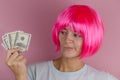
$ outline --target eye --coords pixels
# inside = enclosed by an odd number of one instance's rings
[[[66,30],[61,30],[60,33],[64,35],[68,33],[67,32]]]
[[[76,33],[74,33],[73,36],[77,38],[81,36],[80,35]]]

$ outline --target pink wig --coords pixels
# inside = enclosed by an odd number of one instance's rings
[[[83,42],[82,49],[80,54],[80,58],[83,58],[87,56],[90,56],[96,53],[96,50],[97,52],[102,42],[104,33],[104,29],[102,20],[98,14],[97,15],[96,11],[88,6],[84,5],[73,5],[71,6],[66,9],[61,13],[60,14],[57,19],[53,27],[52,32],[52,37],[53,41],[55,44],[57,48],[56,47],[56,51],[59,51],[60,49],[59,34],[60,30],[64,29],[66,27],[70,27],[70,28],[83,36]]]

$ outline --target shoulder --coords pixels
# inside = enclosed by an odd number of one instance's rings
[[[89,76],[90,77],[96,78],[98,80],[100,80],[98,78],[100,78],[102,80],[119,80],[117,79],[112,75],[107,72],[96,69],[88,65],[87,66],[87,73]]]
[[[47,74],[49,70],[49,63],[52,61],[46,61],[44,62],[36,63],[28,66],[27,71],[27,80],[37,80],[43,78],[46,74],[47,76]]]

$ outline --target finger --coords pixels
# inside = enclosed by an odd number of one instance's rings
[[[24,59],[24,56],[20,55],[18,57],[17,55],[16,61],[20,61],[20,60]]]
[[[15,52],[19,51],[19,49],[17,48],[13,48],[15,49],[11,49],[7,51],[6,59],[8,59],[11,55],[12,54]]]
[[[13,62],[12,66],[21,66],[26,64],[26,60],[24,56],[20,55],[22,56],[18,56]]]
[[[22,55],[18,56],[18,58],[15,58],[19,61],[26,62],[26,58]]]
[[[24,58],[20,59],[21,62],[25,64],[26,64],[26,59],[23,57]]]
[[[19,53],[18,52],[14,52],[14,54],[10,54],[12,55],[6,60],[6,62],[9,66],[12,65],[12,64],[16,59],[19,55]]]

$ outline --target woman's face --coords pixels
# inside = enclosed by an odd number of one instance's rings
[[[68,27],[66,27],[66,28],[60,31],[59,34],[60,48],[62,55],[62,57],[70,58],[79,57],[80,55],[82,46],[83,40],[82,36],[73,31]]]

